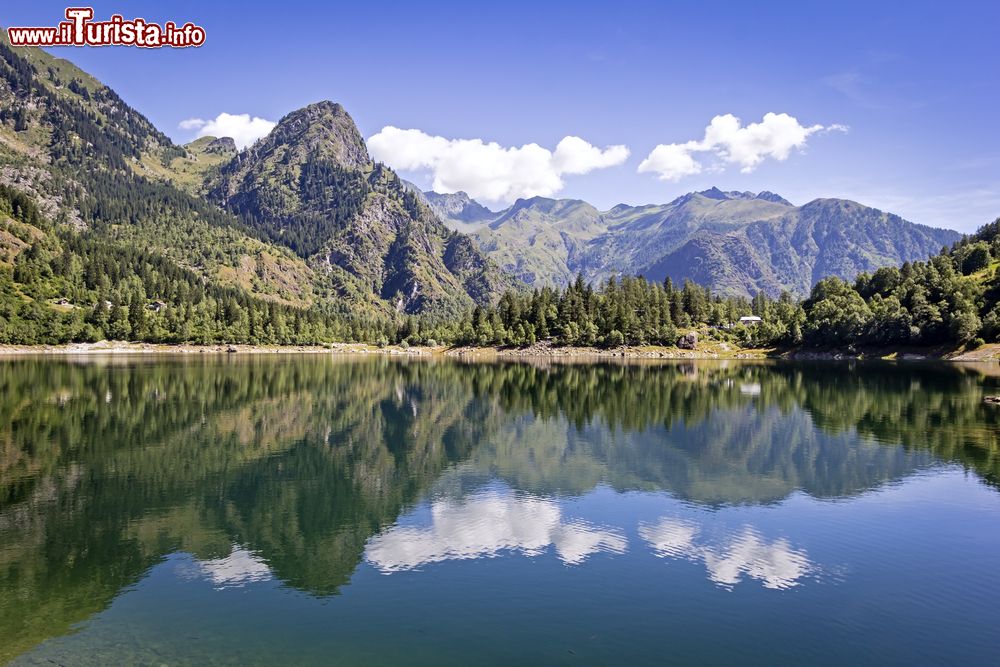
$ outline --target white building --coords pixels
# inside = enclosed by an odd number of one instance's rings
[[[760,324],[763,320],[757,316],[752,315],[750,316],[744,316],[739,318],[739,324],[746,325],[753,325]]]

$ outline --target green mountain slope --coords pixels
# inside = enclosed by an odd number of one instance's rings
[[[932,228],[908,222],[897,216],[847,200],[819,199],[791,209],[779,218],[753,222],[720,234],[703,229],[681,247],[642,269],[642,273],[652,280],[689,278],[728,293],[749,295],[761,290],[773,296],[785,290],[801,295],[807,294],[814,283],[829,275],[851,280],[861,273],[928,257],[959,239],[957,232]]]
[[[607,231],[607,225],[600,212],[591,205],[579,200],[558,200],[537,197],[527,200],[519,200],[487,225],[472,233],[484,251],[506,271],[528,284],[566,284],[573,279],[589,242]]]
[[[618,274],[641,274],[655,281],[670,276],[675,282],[690,279],[727,294],[750,296],[761,290],[773,296],[785,290],[805,296],[814,282],[828,275],[850,279],[862,272],[927,257],[959,239],[957,232],[913,224],[894,215],[847,200],[820,199],[797,208],[776,193],[725,192],[716,188],[689,194],[662,205],[629,206],[622,204],[603,212],[579,200],[522,199],[490,220],[476,225],[472,234],[487,255],[528,284],[566,286],[578,272],[589,282],[598,282]]]
[[[687,194],[665,205],[633,207],[618,205],[605,214],[610,232],[591,242],[581,264],[581,270],[599,280],[618,273],[645,273],[646,268],[699,233],[715,237],[729,233],[742,226],[758,221],[773,221],[786,214],[791,207],[787,202],[759,199],[750,193],[727,193],[714,188],[703,192]],[[705,285],[716,286],[714,279],[710,279]],[[682,273],[694,267],[682,267]]]
[[[390,329],[394,312],[429,312],[457,316],[477,303],[487,304],[512,284],[465,238],[450,231],[414,195],[407,196],[392,171],[372,163],[351,118],[339,106],[324,102],[288,115],[268,138],[240,153],[231,139],[205,137],[182,147],[174,143],[109,88],[69,63],[38,49],[14,49],[0,36],[0,188],[0,260],[0,342],[36,343],[107,338],[166,341],[309,342],[338,339],[378,340]]]
[[[243,219],[247,225],[274,243],[288,246],[334,286],[338,294],[354,301],[372,300],[384,302],[396,311],[410,313],[423,312],[456,315],[476,304],[488,304],[512,283],[465,238],[445,226],[422,200],[405,187],[393,171],[370,160],[363,140],[349,114],[338,104],[320,101],[285,116],[269,135],[222,166],[216,182],[210,185],[210,198]]]
[[[159,253],[182,268],[198,274],[210,283],[247,292],[251,296],[290,305],[309,306],[324,297],[311,268],[289,251],[261,241],[248,234],[240,221],[188,192],[156,178],[173,161],[185,156],[185,149],[175,145],[139,113],[125,104],[114,92],[66,62],[37,49],[13,49],[0,40],[0,182],[32,196],[45,218],[53,223],[52,237],[71,231],[90,234],[104,242],[126,246],[136,245]]]

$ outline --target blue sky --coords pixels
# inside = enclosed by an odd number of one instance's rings
[[[199,49],[67,48],[56,50],[111,86],[178,142],[192,139],[196,130],[177,127],[185,119],[244,113],[274,121],[293,109],[324,98],[343,103],[367,139],[388,125],[446,139],[481,139],[504,148],[534,143],[552,152],[548,165],[561,162],[556,146],[565,136],[577,136],[596,147],[626,145],[630,156],[604,160],[599,168],[566,168],[546,176],[556,196],[586,199],[599,207],[668,201],[682,193],[716,185],[724,189],[775,191],[798,204],[817,197],[847,197],[900,214],[916,222],[968,231],[1000,215],[1000,52],[995,45],[1000,3],[706,3],[702,2],[516,3],[271,3],[139,2],[94,2],[98,20],[117,13],[154,21],[192,21],[206,27],[207,43]],[[766,152],[748,173],[733,157],[734,144],[704,142],[705,129],[714,117],[732,113],[746,124],[761,121],[767,113],[788,114],[804,127],[824,126],[791,148],[785,160]],[[656,171],[637,171],[656,145],[701,142],[700,172],[661,181]],[[7,3],[0,14],[3,25],[52,25],[62,18],[64,2]],[[463,173],[463,162],[448,163],[457,146],[442,145],[441,164],[401,171],[424,187],[448,168]],[[515,160],[506,166],[518,175],[533,168]]]

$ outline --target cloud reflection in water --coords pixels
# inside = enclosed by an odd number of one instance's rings
[[[197,565],[201,575],[213,583],[216,588],[240,587],[252,583],[269,580],[273,576],[268,566],[257,555],[235,544],[229,555],[223,558],[211,559],[198,561]]]
[[[756,579],[769,589],[784,589],[799,585],[803,577],[814,570],[805,552],[793,548],[783,537],[770,542],[749,526],[744,526],[742,530],[717,545],[698,540],[699,528],[691,522],[665,516],[654,524],[641,524],[638,531],[640,536],[648,542],[656,555],[666,558],[681,558],[704,563],[710,580],[723,587],[733,587],[746,576]]]
[[[621,554],[627,550],[627,540],[618,530],[596,526],[585,521],[564,519],[559,505],[552,500],[529,495],[505,494],[492,489],[464,499],[442,498],[431,503],[430,526],[410,526],[396,525],[370,540],[365,556],[371,564],[384,573],[414,569],[426,564],[452,560],[494,557],[504,552],[518,552],[528,556],[537,556],[552,546],[560,559],[569,566],[581,563],[591,555],[602,552]]]

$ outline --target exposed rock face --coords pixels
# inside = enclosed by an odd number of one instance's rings
[[[340,104],[323,100],[287,114],[267,136],[250,149],[258,160],[281,152],[282,158],[294,163],[303,162],[310,153],[321,155],[346,168],[361,168],[371,163],[364,141],[352,118]]]
[[[436,215],[449,227],[458,231],[470,231],[491,221],[496,218],[498,214],[470,198],[468,194],[462,191],[449,194],[441,194],[434,192],[424,192],[422,195]]]
[[[224,201],[244,191],[261,186],[260,180],[271,177],[294,176],[296,168],[309,161],[321,160],[342,169],[357,169],[369,166],[371,162],[363,140],[352,119],[342,106],[328,101],[315,103],[286,115],[267,136],[235,157],[233,161],[223,167],[221,177],[211,194]],[[272,168],[280,169],[280,173],[271,173]],[[277,208],[288,205],[282,201]]]
[[[211,140],[205,148],[205,153],[219,154],[223,155],[234,154],[237,152],[237,147],[233,138],[229,137],[221,137]]]
[[[677,348],[688,350],[693,350],[696,348],[698,341],[698,337],[696,332],[689,332],[680,337],[677,342]]]

